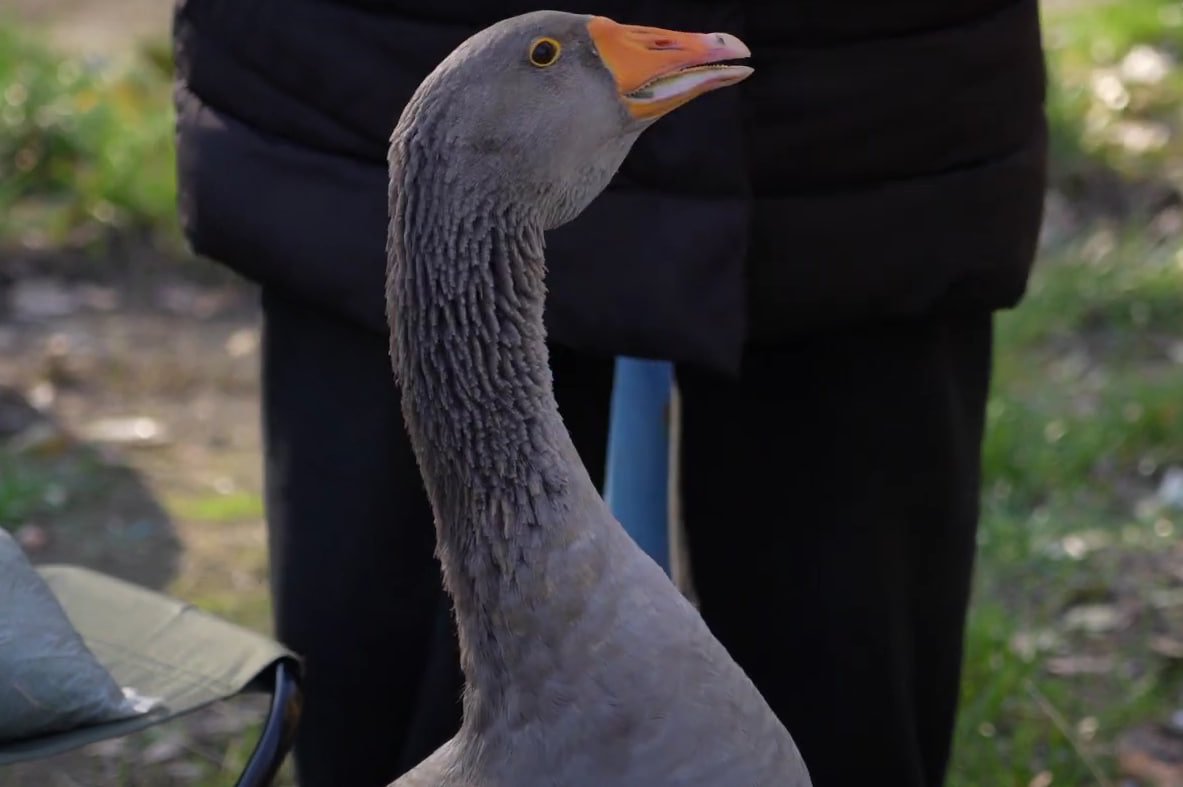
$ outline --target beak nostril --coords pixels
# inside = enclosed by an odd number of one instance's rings
[[[652,44],[654,48],[665,49],[674,48],[675,44],[672,40],[665,38],[660,38],[653,41]]]

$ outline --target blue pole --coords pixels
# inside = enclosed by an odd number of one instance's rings
[[[616,361],[614,386],[612,396],[604,497],[614,514],[634,540],[669,574],[670,568],[668,521],[669,514],[668,495],[670,430],[668,419],[673,377],[672,366],[669,362],[620,357]]]

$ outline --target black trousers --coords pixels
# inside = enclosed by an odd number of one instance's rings
[[[928,787],[942,784],[951,743],[978,511],[979,455],[991,359],[991,316],[980,312],[849,328],[789,345],[749,349],[739,382],[684,367],[676,371],[683,400],[682,496],[694,582],[705,619],[791,730],[819,787],[871,784]],[[264,415],[274,598],[279,638],[307,657],[307,703],[295,750],[302,787],[380,787],[415,764],[453,733],[459,722],[461,681],[447,603],[433,551],[434,529],[402,423],[385,339],[273,292],[264,293]],[[555,347],[552,359],[560,408],[593,478],[602,477],[613,362]]]

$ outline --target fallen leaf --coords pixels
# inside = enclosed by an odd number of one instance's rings
[[[1170,140],[1171,135],[1170,128],[1162,123],[1133,120],[1124,120],[1113,125],[1110,134],[1115,143],[1134,155],[1142,155],[1159,150],[1166,146]]]
[[[29,280],[15,284],[10,294],[10,303],[15,317],[31,320],[41,320],[69,315],[76,310],[78,303],[73,294],[58,283],[50,280]]]
[[[1107,69],[1098,69],[1092,74],[1091,86],[1094,97],[1109,109],[1113,111],[1123,111],[1129,103],[1130,97],[1128,90],[1119,75]]]
[[[198,762],[180,761],[168,764],[165,768],[170,778],[176,782],[181,784],[198,782],[205,774],[205,770]]]
[[[32,555],[44,550],[49,544],[51,540],[49,532],[44,527],[34,524],[25,524],[16,530],[14,534],[15,538],[24,551]]]
[[[1051,772],[1047,771],[1042,771],[1032,778],[1027,787],[1049,787],[1053,781],[1053,776]]]
[[[1174,64],[1169,55],[1163,50],[1144,44],[1140,44],[1131,48],[1122,60],[1120,66],[1120,75],[1125,82],[1133,84],[1152,85],[1158,84],[1169,75]]]
[[[29,403],[35,408],[40,411],[46,411],[52,406],[57,397],[57,391],[54,385],[45,379],[33,385],[29,391]]]
[[[1088,633],[1097,634],[1113,631],[1122,627],[1126,624],[1125,616],[1121,614],[1117,606],[1110,604],[1089,604],[1071,607],[1064,616],[1063,622],[1065,627],[1070,630],[1082,630]]]
[[[142,752],[140,759],[147,764],[153,764],[165,762],[175,759],[183,754],[185,750],[182,739],[178,736],[174,736],[157,741],[151,744]]]
[[[111,287],[92,285],[80,288],[79,293],[80,300],[89,308],[99,311],[112,311],[118,308],[120,304],[120,297],[118,291]]]
[[[1148,594],[1148,598],[1152,606],[1159,609],[1165,609],[1183,606],[1183,588],[1173,588],[1153,591]]]
[[[1122,773],[1142,781],[1149,787],[1183,787],[1183,741],[1173,736],[1168,735],[1153,727],[1141,727],[1127,732],[1119,741],[1117,747],[1118,764]]]
[[[1111,673],[1115,666],[1113,657],[1108,656],[1071,655],[1049,658],[1045,663],[1045,668],[1049,673],[1057,676],[1066,677],[1081,675],[1101,675]]]
[[[234,332],[227,340],[225,346],[227,353],[232,357],[238,358],[252,354],[257,350],[259,342],[259,336],[257,331],[245,328]]]
[[[1174,660],[1183,660],[1183,641],[1168,635],[1161,635],[1150,638],[1149,646],[1151,651],[1166,658]]]
[[[101,758],[108,759],[116,759],[121,757],[128,748],[128,738],[114,738],[92,744],[85,748],[87,752]]]
[[[136,417],[98,419],[87,424],[81,431],[84,437],[95,442],[138,447],[156,447],[170,443],[167,431],[162,423],[152,418],[137,415]]]
[[[1183,509],[1183,468],[1177,467],[1171,467],[1166,470],[1161,481],[1156,494],[1159,501],[1165,506],[1177,509]]]

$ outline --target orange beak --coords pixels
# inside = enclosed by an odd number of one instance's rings
[[[589,34],[603,62],[614,78],[621,98],[632,116],[640,120],[655,119],[707,92],[740,82],[752,73],[751,67],[719,64],[724,61],[750,57],[750,49],[734,36],[724,33],[687,33],[656,28],[622,25],[605,17],[596,16],[588,22]]]

